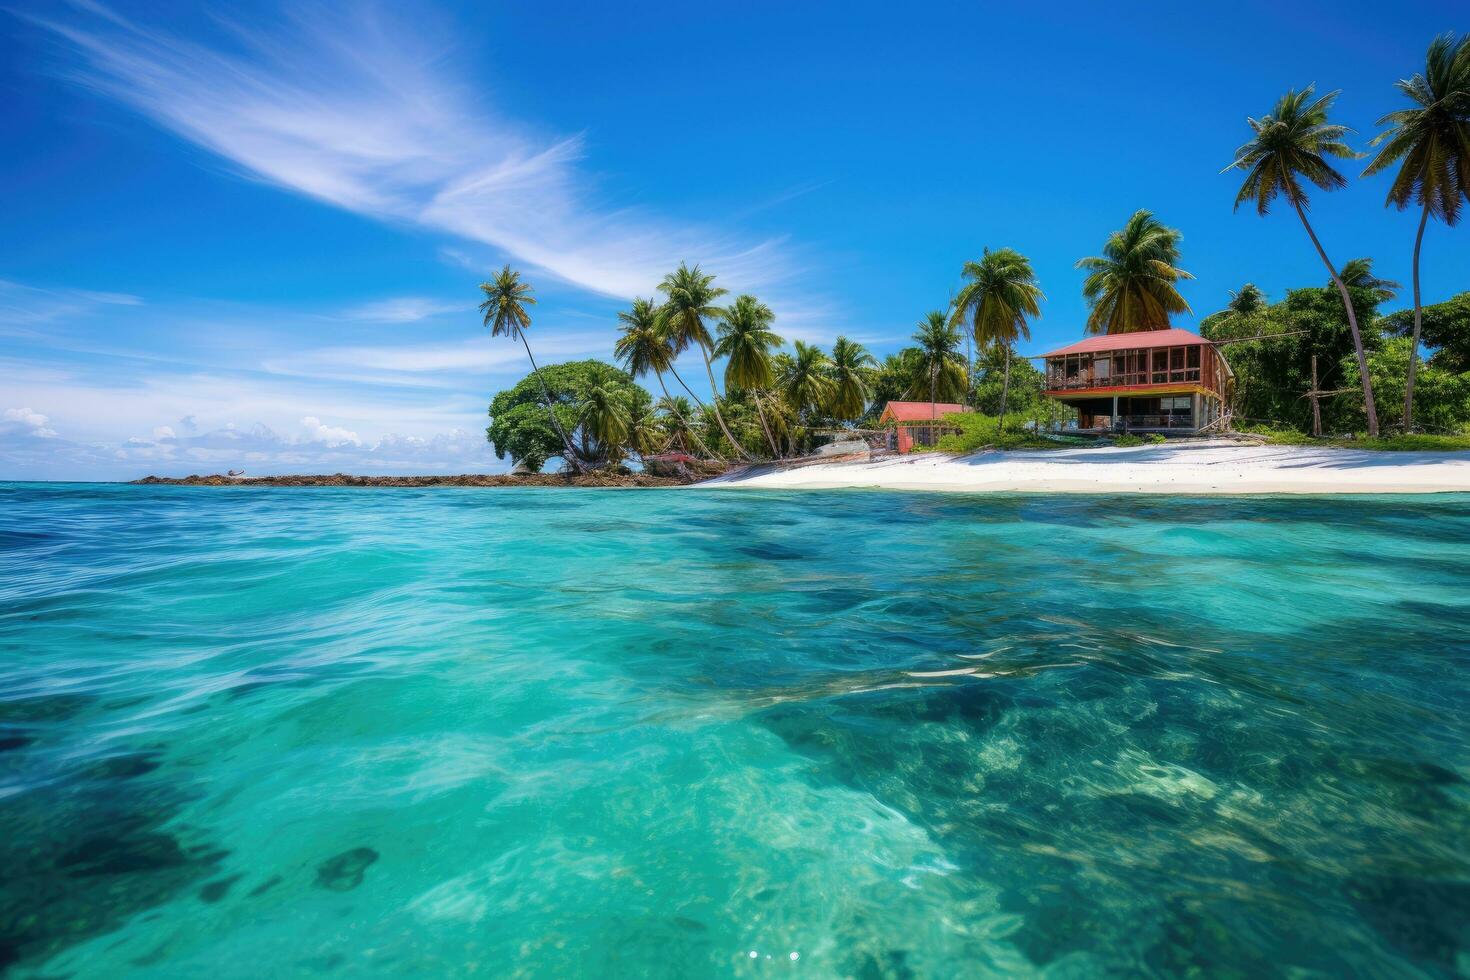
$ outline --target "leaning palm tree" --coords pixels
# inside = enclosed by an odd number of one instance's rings
[[[1140,210],[1131,216],[1123,228],[1111,234],[1101,255],[1083,258],[1076,263],[1076,268],[1088,270],[1082,291],[1092,310],[1086,324],[1087,331],[1096,335],[1168,329],[1171,315],[1192,312],[1175,285],[1181,280],[1192,279],[1192,275],[1178,267],[1180,232],[1162,224],[1148,210]]]
[[[670,369],[675,355],[667,336],[659,327],[657,306],[652,299],[635,298],[630,309],[617,313],[622,325],[620,335],[614,345],[614,355],[635,379],[650,372],[654,373],[666,400],[677,410],[664,381],[663,372]],[[702,453],[713,458],[713,453],[689,430]]]
[[[715,343],[704,320],[718,318],[723,312],[715,302],[728,291],[713,285],[715,276],[704,274],[697,265],[692,268],[682,262],[678,269],[667,275],[657,288],[667,297],[659,312],[659,327],[666,337],[675,356],[683,352],[692,344],[698,346],[704,362],[711,388],[714,416],[726,439],[737,452],[749,458],[748,454],[730,432],[719,407],[720,393],[714,377],[711,355]]]
[[[798,340],[794,342],[794,354],[784,359],[778,380],[781,393],[789,405],[799,414],[817,411],[830,401],[835,387],[828,373],[831,363],[826,354],[818,346]]]
[[[878,366],[877,362],[864,346],[840,335],[833,344],[829,372],[833,385],[832,394],[828,403],[828,410],[835,418],[847,421],[854,420],[862,416],[871,397],[871,388],[869,380]]]
[[[992,252],[985,248],[980,262],[966,262],[961,273],[967,281],[955,300],[951,323],[957,324],[968,320],[976,347],[1000,346],[1004,352],[1004,374],[998,430],[1003,431],[1007,407],[1012,349],[1018,339],[1030,339],[1028,317],[1040,318],[1039,302],[1045,298],[1038,285],[1029,260],[1014,249],[1002,248]]]
[[[922,380],[927,381],[931,406],[931,418],[937,418],[937,397],[942,382],[947,391],[964,390],[967,386],[964,363],[959,352],[960,334],[941,311],[931,311],[916,325],[918,329],[912,338],[916,343],[914,361],[917,372],[914,380],[916,387]]]
[[[564,446],[566,462],[575,472],[580,472],[582,467],[570,440],[557,415],[548,389],[539,371],[526,338],[526,332],[531,324],[531,318],[524,306],[536,304],[531,285],[521,281],[519,272],[511,270],[508,264],[492,280],[479,284],[486,299],[478,306],[484,317],[483,324],[491,329],[492,336],[507,336],[520,339],[524,346],[553,424]]]
[[[580,409],[580,422],[585,432],[591,435],[598,443],[600,454],[615,463],[621,456],[624,448],[628,443],[631,425],[629,410],[618,392],[610,390],[602,385],[593,385]]]
[[[1339,93],[1334,91],[1314,100],[1314,85],[1299,91],[1289,91],[1277,103],[1270,115],[1247,120],[1254,134],[1251,140],[1237,149],[1234,161],[1221,172],[1242,169],[1247,175],[1234,203],[1237,210],[1243,202],[1253,201],[1259,215],[1265,216],[1273,199],[1283,194],[1296,212],[1341,296],[1352,335],[1363,388],[1369,435],[1377,436],[1379,429],[1365,349],[1349,291],[1307,219],[1308,198],[1303,180],[1327,192],[1347,186],[1345,178],[1327,162],[1327,157],[1351,159],[1359,156],[1343,142],[1348,127],[1328,123],[1328,110]]]
[[[1422,325],[1422,304],[1420,286],[1420,254],[1425,227],[1431,215],[1451,227],[1458,221],[1463,200],[1470,195],[1470,36],[1458,39],[1451,32],[1436,37],[1428,48],[1425,72],[1396,83],[1399,90],[1410,99],[1414,106],[1384,115],[1377,124],[1391,127],[1373,140],[1373,145],[1384,144],[1362,174],[1367,177],[1403,161],[1384,202],[1404,211],[1413,200],[1422,211],[1413,249],[1412,280],[1414,299],[1414,322],[1406,382],[1404,430],[1412,430],[1413,398]]]
[[[774,380],[771,357],[772,348],[779,347],[784,341],[770,329],[775,317],[771,309],[753,296],[746,294],[737,297],[732,305],[722,311],[718,328],[719,339],[715,349],[716,355],[727,358],[725,381],[727,389],[733,387],[749,391],[755,404],[760,423],[775,456],[779,457],[780,453],[767,421],[760,394],[773,386]]]

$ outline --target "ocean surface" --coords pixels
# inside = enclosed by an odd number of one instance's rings
[[[727,977],[1450,976],[1470,973],[1470,497],[1338,499],[1181,499],[686,491],[246,489],[0,484],[0,972],[19,977]]]

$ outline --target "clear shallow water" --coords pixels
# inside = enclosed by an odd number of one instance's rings
[[[235,490],[0,484],[0,958],[16,976],[168,977],[528,975],[953,977],[959,975],[1451,975],[1470,966],[1470,498],[1184,500],[900,495],[499,490]]]

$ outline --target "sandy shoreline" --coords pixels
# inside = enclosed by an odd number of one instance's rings
[[[1122,448],[1085,448],[1050,451],[985,452],[967,456],[927,454],[872,461],[823,464],[784,470],[766,467],[705,481],[696,486],[715,489],[814,489],[869,488],[963,492],[1246,494],[1377,494],[1470,492],[1470,453],[1389,452],[1319,447],[1257,446],[1221,441]]]

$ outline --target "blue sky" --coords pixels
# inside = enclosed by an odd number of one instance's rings
[[[1337,113],[1363,148],[1437,31],[1470,28],[1461,5],[1328,3],[954,5],[832,4],[224,4],[25,1],[0,11],[0,448],[0,479],[123,479],[154,472],[451,472],[503,470],[482,440],[487,397],[525,372],[520,347],[486,337],[475,311],[477,281],[505,260],[524,270],[540,295],[531,339],[543,361],[609,353],[618,309],[683,259],[702,264],[733,290],[754,291],[777,310],[779,334],[824,343],[843,333],[884,354],[904,345],[916,319],[947,302],[962,263],[985,247],[1012,246],[1031,256],[1048,299],[1026,353],[1078,338],[1085,315],[1076,263],[1141,206],[1182,230],[1187,299],[1202,317],[1248,280],[1272,294],[1326,278],[1293,216],[1231,213],[1237,177],[1219,175],[1256,116],[1292,85],[1343,89]],[[1334,259],[1373,255],[1379,272],[1407,283],[1414,216],[1382,208],[1387,179],[1359,180],[1314,202],[1313,219]],[[1426,302],[1470,288],[1467,229],[1429,228],[1422,267]]]

